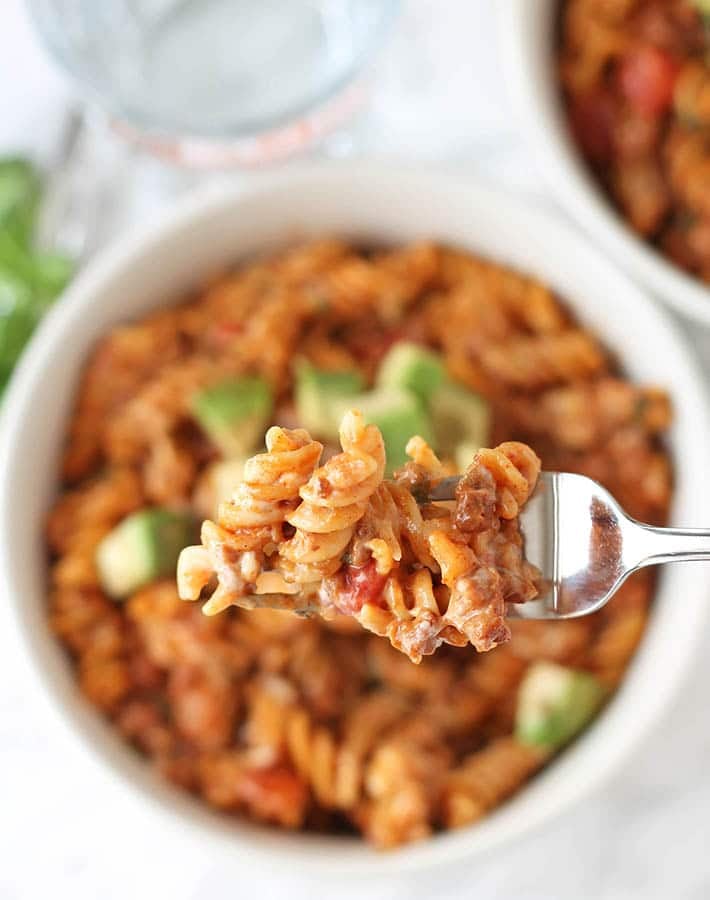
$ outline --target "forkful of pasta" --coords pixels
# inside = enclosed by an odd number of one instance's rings
[[[339,428],[342,451],[321,462],[324,447],[302,429],[269,428],[265,451],[246,461],[243,478],[229,501],[221,504],[216,520],[202,523],[201,544],[183,549],[178,564],[178,590],[184,600],[204,599],[203,612],[214,616],[229,607],[285,609],[301,615],[350,616],[417,662],[445,643],[485,651],[511,639],[506,618],[561,619],[585,615],[603,607],[630,573],[645,565],[678,560],[710,558],[710,533],[656,528],[631,520],[602,486],[587,477],[570,473],[540,472],[540,460],[528,445],[513,441],[476,452],[465,474],[453,477],[421,437],[411,437],[406,449],[411,461],[386,479],[385,443],[379,430],[354,409],[345,415]]]

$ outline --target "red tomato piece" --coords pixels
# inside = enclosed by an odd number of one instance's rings
[[[216,322],[211,325],[208,332],[208,340],[209,344],[219,350],[223,349],[231,343],[233,339],[244,331],[244,324],[240,322],[226,321]]]
[[[370,363],[377,365],[392,345],[405,338],[403,328],[397,328],[376,335],[371,329],[364,330],[357,334],[349,335],[350,346],[355,356],[364,364]]]
[[[302,823],[307,802],[307,788],[300,778],[292,771],[283,766],[276,765],[269,768],[251,770],[243,772],[236,786],[239,799],[249,807],[255,815],[264,820],[276,822],[286,827],[297,827]]]
[[[377,603],[388,577],[377,573],[375,560],[371,559],[363,567],[347,566],[343,574],[343,585],[334,602],[342,613],[351,615],[359,612],[365,603]]]
[[[621,93],[640,113],[650,116],[658,116],[667,111],[672,103],[675,84],[679,69],[677,62],[669,53],[652,45],[646,44],[628,51],[619,64],[618,76]]]
[[[614,98],[605,90],[594,90],[574,98],[570,110],[570,124],[576,140],[586,157],[593,163],[601,164],[611,161],[613,154],[613,133],[615,118]]]

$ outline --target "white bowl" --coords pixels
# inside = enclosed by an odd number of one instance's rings
[[[634,379],[662,383],[671,391],[677,412],[671,438],[678,473],[672,520],[691,526],[707,521],[709,424],[702,378],[674,325],[639,290],[567,226],[467,180],[369,163],[306,168],[260,179],[243,193],[204,192],[172,208],[158,223],[131,234],[92,263],[43,322],[24,357],[6,400],[4,429],[0,441],[0,561],[4,602],[14,604],[18,626],[41,679],[69,726],[113,774],[159,811],[185,824],[201,847],[209,840],[214,851],[247,851],[249,859],[297,865],[302,869],[385,873],[469,857],[510,841],[580,799],[622,762],[668,704],[694,652],[708,602],[702,565],[668,567],[663,576],[648,631],[621,690],[597,722],[574,746],[507,804],[479,824],[388,854],[377,854],[358,841],[278,832],[217,816],[160,780],[80,696],[65,655],[46,623],[46,565],[42,524],[57,488],[57,468],[64,432],[82,364],[96,339],[117,324],[175,301],[207,274],[268,248],[307,234],[333,233],[371,242],[402,242],[428,237],[458,245],[541,277],[566,298],[580,320],[602,336]],[[147,814],[145,801],[137,813]]]
[[[626,268],[649,290],[678,311],[704,324],[710,324],[710,288],[672,263],[658,251],[639,238],[615,209],[590,172],[570,136],[561,102],[555,60],[555,22],[560,0],[506,0],[498,5],[499,40],[510,96],[516,111],[519,126],[538,163],[541,173],[561,204],[619,265]]]

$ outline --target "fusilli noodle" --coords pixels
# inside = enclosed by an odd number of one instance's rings
[[[509,796],[545,762],[546,754],[539,749],[521,744],[511,737],[500,737],[482,750],[471,755],[457,768],[451,772],[444,787],[443,816],[446,826],[453,828],[466,825],[479,819]]]
[[[407,449],[413,460],[395,482],[383,481],[386,460],[383,439],[376,427],[364,424],[361,414],[351,410],[344,418],[340,430],[342,451],[315,470],[322,448],[304,432],[272,428],[266,436],[267,452],[247,461],[243,478],[232,499],[220,509],[218,525],[208,520],[202,526],[202,545],[183,550],[177,571],[180,596],[193,601],[216,575],[218,586],[203,608],[210,615],[232,605],[254,607],[257,595],[279,594],[278,607],[318,612],[328,618],[339,613],[355,617],[366,629],[386,637],[416,663],[446,642],[457,645],[469,642],[482,652],[508,640],[511,634],[505,622],[505,603],[526,601],[536,595],[536,571],[524,560],[517,516],[536,483],[541,463],[530,447],[514,442],[479,451],[458,488],[456,505],[429,503],[421,510],[406,483],[424,477],[434,483],[445,470],[421,437],[412,438]],[[296,531],[290,538],[283,535],[284,521]]]

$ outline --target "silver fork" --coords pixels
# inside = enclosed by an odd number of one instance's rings
[[[533,619],[556,619],[575,618],[594,612],[605,605],[630,574],[645,566],[671,562],[710,559],[710,530],[659,528],[641,523],[629,517],[606,489],[590,478],[572,473],[543,472],[534,492],[523,509],[520,518],[521,528],[525,541],[525,557],[542,571],[545,588],[537,599],[521,604],[510,604],[507,613],[510,617]],[[429,494],[429,500],[452,500],[459,477],[443,479]]]

